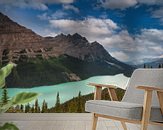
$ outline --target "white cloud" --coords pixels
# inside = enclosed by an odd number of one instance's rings
[[[40,1],[46,3],[58,3],[69,4],[74,2],[76,0],[37,0],[35,1]]]
[[[68,14],[67,13],[62,11],[63,10],[58,10],[51,15],[51,19],[60,19],[66,17]]]
[[[159,58],[163,58],[163,55],[158,56],[160,57],[156,57]]]
[[[72,5],[68,5],[70,4],[66,5],[63,5],[63,8],[66,10],[72,10],[77,13],[79,13],[79,9],[76,7]]]
[[[119,61],[127,62],[131,59],[130,58],[128,55],[121,51],[114,51],[116,52],[111,52],[111,54],[112,56],[117,58]]]
[[[163,1],[161,0],[137,0],[138,2],[142,4],[153,5],[163,5]]]
[[[152,10],[152,15],[154,18],[158,18],[162,21],[160,22],[163,22],[163,7],[160,8],[153,11]]]
[[[134,6],[136,6],[138,4],[155,5],[158,5],[163,6],[163,0],[100,0],[102,5],[102,7],[112,9],[123,9],[128,8]]]
[[[160,19],[162,25],[163,23],[163,0],[100,0],[101,2],[101,6],[107,9],[125,9],[130,7],[134,7],[136,8],[143,4],[145,5],[149,5],[151,6],[156,5],[160,7],[161,8],[153,9],[151,7],[150,11],[153,18],[157,18]]]
[[[20,6],[18,3],[17,5],[22,8],[25,8],[23,7],[28,8],[29,7],[40,10],[47,10],[48,8],[45,4],[41,3],[38,3],[32,2],[27,4],[25,3],[20,3]]]
[[[156,18],[162,18],[163,16],[163,7],[157,10],[153,11],[153,16]]]
[[[104,8],[115,9],[124,9],[130,7],[131,7],[137,4],[137,0],[101,0],[102,5]]]
[[[10,7],[14,6],[12,7],[26,8],[31,8],[41,10],[47,10],[48,8],[44,3],[33,1],[35,0],[28,0],[30,1],[24,0],[2,0],[1,2],[0,0],[0,5],[7,6],[7,7],[12,6]]]
[[[121,32],[115,36],[114,34],[111,38],[115,40],[112,40],[114,44],[111,45],[111,49],[115,48],[117,50],[121,51],[127,55],[129,56],[129,61],[135,63],[140,63],[144,61],[144,59],[151,57],[159,57],[162,55],[163,55],[163,35],[163,30],[153,29],[142,29],[141,32],[141,34],[136,35],[133,37],[127,33],[123,33],[123,36],[121,33],[123,32]],[[108,47],[110,48],[109,45]],[[116,37],[118,38],[115,38]]]
[[[110,49],[114,49],[114,48],[125,51],[132,52],[130,51],[135,51],[136,47],[135,49],[134,45],[135,47],[134,40],[129,34],[127,30],[123,30],[125,31],[122,31],[117,34],[113,34],[109,37],[106,37],[102,39],[99,39],[99,42],[104,43],[102,44],[106,47],[104,48]]]
[[[58,10],[53,13],[54,14],[49,15],[48,13],[44,13],[37,16],[40,20],[48,20],[48,21],[52,19],[61,19],[67,16],[68,14],[67,13],[62,11],[63,10]]]
[[[163,0],[138,0],[136,1],[140,4],[138,5],[142,4],[151,5],[156,5],[160,7],[158,8],[152,9],[152,8],[148,11],[150,11],[153,18],[157,18],[160,19],[161,22],[163,22]]]
[[[41,20],[48,20],[52,18],[46,13],[43,13],[43,14],[36,16]]]
[[[135,36],[135,40],[134,42],[136,46],[137,44],[137,51],[132,54],[137,55],[137,57],[135,57],[136,60],[141,62],[144,59],[151,57],[161,57],[159,56],[163,55],[163,40],[162,36],[163,34],[163,30],[153,29],[142,29],[141,34]]]
[[[102,37],[111,35],[113,32],[115,30],[119,28],[116,23],[109,19],[101,19],[91,18],[87,18],[84,20],[76,20],[78,21],[65,19],[54,20],[50,20],[50,23],[53,28],[58,29],[62,32],[67,33],[65,34],[72,33],[76,33],[76,32],[89,38],[89,40],[93,40],[95,36],[96,37]]]
[[[142,40],[143,39],[147,39],[149,43],[151,40],[151,42],[154,41],[157,43],[159,43],[163,41],[163,36],[162,38],[163,34],[163,30],[155,29],[142,29],[141,32],[143,35],[141,35]]]
[[[57,3],[55,4],[59,3],[64,4],[69,4],[74,2],[74,0],[1,0],[0,3],[0,5],[7,6],[7,7],[10,6],[22,8],[31,8],[39,10],[47,10],[48,8],[49,7],[45,4],[52,4]]]

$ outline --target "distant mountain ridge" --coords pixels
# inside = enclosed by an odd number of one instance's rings
[[[106,51],[102,45],[95,41],[91,43],[84,37],[77,33],[72,35],[68,34],[68,35],[61,34],[54,37],[43,37],[33,32],[33,31],[22,26],[13,21],[2,13],[0,13],[0,62],[5,63],[12,61],[18,63],[18,66],[15,72],[10,76],[8,81],[8,85],[14,87],[21,87],[19,86],[29,87],[45,85],[50,85],[60,83],[88,78],[88,77],[98,75],[107,75],[121,73],[125,73],[126,75],[130,75],[134,68],[124,63],[119,61],[114,58]],[[27,77],[22,77],[27,74]]]
[[[137,67],[141,67],[141,68],[145,66],[147,67],[151,67],[156,68],[163,67],[163,58],[156,58],[158,59],[153,59],[147,60],[150,62],[145,62],[144,64],[138,65],[137,66]]]

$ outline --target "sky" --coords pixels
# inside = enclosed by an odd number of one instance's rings
[[[163,58],[163,0],[0,0],[0,11],[5,14],[18,23],[26,27],[31,29],[35,32],[42,36],[55,36],[61,33],[67,34],[71,34],[78,33],[87,38],[91,42],[96,41],[103,45],[108,52],[114,57],[119,60],[127,63],[136,64],[140,64],[147,61],[151,59]]]

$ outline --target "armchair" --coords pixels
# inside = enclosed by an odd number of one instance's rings
[[[115,90],[118,87],[111,85],[107,85],[91,83],[88,84],[95,87],[94,100],[87,101],[85,106],[85,110],[89,112],[93,113],[92,130],[96,130],[97,122],[99,117],[107,118],[120,121],[122,125],[124,130],[127,130],[127,127],[125,123],[128,123],[141,124],[141,130],[147,130],[148,126],[148,124],[157,125],[163,126],[163,69],[138,69],[134,71],[128,84],[126,92],[121,102],[119,101],[118,100],[116,95]],[[103,87],[108,88],[109,96],[110,94],[111,101],[107,101],[101,100],[101,92]]]

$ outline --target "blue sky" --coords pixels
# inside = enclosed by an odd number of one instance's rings
[[[69,34],[78,33],[87,38],[90,42],[97,41],[104,46],[107,51],[113,56],[121,61],[126,62],[131,62],[134,64],[138,64],[144,62],[144,60],[149,59],[163,58],[163,0],[0,0],[0,11],[7,15],[15,21],[24,26],[31,29],[37,33],[43,36],[55,36],[60,33]]]

